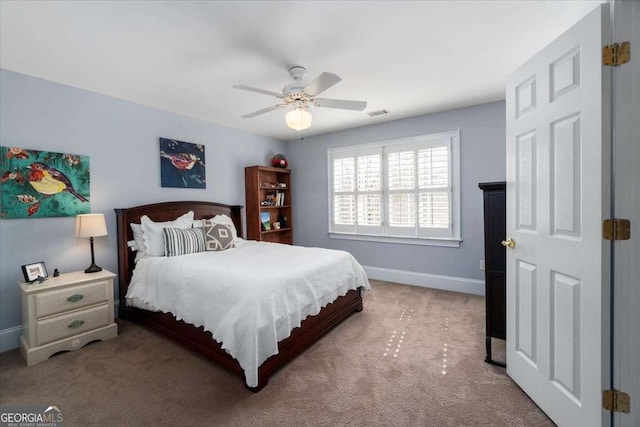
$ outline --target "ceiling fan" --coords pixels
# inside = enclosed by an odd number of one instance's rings
[[[296,130],[301,130],[310,127],[312,117],[308,110],[309,106],[360,111],[364,110],[367,105],[366,101],[347,100],[322,98],[316,96],[333,86],[342,80],[338,75],[325,72],[311,82],[305,85],[301,83],[305,76],[307,70],[300,66],[295,66],[289,69],[289,73],[295,82],[284,87],[281,94],[274,92],[242,85],[234,85],[235,88],[272,96],[281,99],[282,103],[259,110],[242,116],[242,118],[251,118],[275,110],[292,106],[292,110],[287,113],[286,118],[287,126]]]

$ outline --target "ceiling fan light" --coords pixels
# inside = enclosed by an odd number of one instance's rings
[[[311,125],[312,120],[312,116],[305,108],[301,107],[297,107],[290,111],[286,115],[286,123],[289,128],[296,130],[303,130],[309,128]]]

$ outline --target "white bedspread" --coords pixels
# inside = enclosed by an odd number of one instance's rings
[[[258,368],[268,357],[278,353],[277,343],[288,336],[307,316],[319,314],[320,309],[352,289],[362,287],[369,289],[368,279],[362,266],[347,252],[316,248],[309,248],[243,240],[234,248],[218,252],[206,252],[174,257],[143,258],[137,264],[126,296],[129,306],[134,298],[163,312],[168,312],[189,323],[204,327],[237,360],[245,372],[247,386],[258,386]]]

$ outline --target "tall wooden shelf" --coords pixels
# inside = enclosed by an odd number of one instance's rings
[[[265,241],[274,243],[293,244],[293,231],[291,189],[291,171],[287,169],[264,166],[250,166],[245,168],[245,186],[246,204],[247,238],[251,240]],[[283,194],[284,201],[277,205],[264,205],[270,195],[279,194]],[[261,214],[269,214],[270,230],[264,230],[261,223]],[[277,230],[273,227],[274,222],[280,222],[281,229]],[[282,221],[283,216],[286,220]]]

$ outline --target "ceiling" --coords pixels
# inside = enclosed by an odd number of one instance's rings
[[[231,85],[240,84],[278,92],[293,81],[287,71],[293,65],[307,67],[306,83],[325,71],[339,75],[344,80],[322,93],[321,97],[369,101],[364,112],[312,107],[313,123],[306,136],[503,99],[504,77],[603,1],[159,1],[114,2],[110,1],[0,1],[0,67],[10,70],[282,140],[298,139],[300,133],[285,127],[284,108],[247,120],[240,116],[279,103],[275,97],[234,89]],[[371,118],[367,113],[386,108],[389,114]]]

